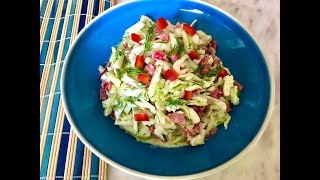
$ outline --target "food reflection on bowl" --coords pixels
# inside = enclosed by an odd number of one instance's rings
[[[62,72],[61,81],[61,91],[66,114],[72,127],[82,142],[95,154],[110,164],[126,172],[145,178],[157,178],[188,179],[202,177],[217,172],[238,160],[251,149],[261,136],[265,129],[272,111],[274,96],[274,87],[273,76],[269,69],[268,63],[256,42],[248,32],[231,16],[222,10],[207,3],[198,1],[167,1],[156,0],[152,1],[131,1],[113,7],[98,16],[83,29],[77,37],[68,52]],[[161,148],[136,141],[133,137],[114,125],[114,120],[105,117],[99,96],[100,84],[98,67],[105,62],[111,54],[110,48],[121,40],[124,31],[133,24],[138,21],[141,15],[146,15],[153,19],[163,17],[173,23],[178,22],[185,22],[190,23],[197,18],[196,30],[200,29],[213,37],[219,45],[216,54],[233,75],[245,88],[241,95],[241,101],[239,105],[234,107],[230,114],[232,118],[226,131],[219,129],[224,127],[218,127],[219,131],[214,137],[209,139],[205,144],[197,147]]]

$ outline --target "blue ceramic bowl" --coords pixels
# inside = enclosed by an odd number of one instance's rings
[[[68,120],[82,142],[96,155],[110,164],[124,171],[141,177],[157,179],[163,177],[175,179],[188,179],[202,177],[216,172],[230,165],[247,153],[258,140],[267,126],[272,109],[274,97],[274,86],[272,73],[269,72],[269,66],[257,43],[244,27],[239,24],[233,17],[224,11],[214,6],[204,2],[189,0],[177,1],[159,0],[150,1],[132,1],[118,5],[107,10],[98,16],[82,30],[70,48],[63,68],[61,86],[63,102]],[[185,147],[173,149],[168,149],[156,147],[136,141],[134,137],[126,133],[117,126],[113,125],[114,121],[104,116],[99,94],[100,85],[98,67],[104,63],[110,57],[111,47],[119,43],[125,30],[140,19],[140,15],[146,15],[155,20],[162,16],[174,23],[178,21],[190,23],[197,18],[196,29],[200,29],[213,36],[218,43],[217,55],[230,70],[238,81],[242,84],[244,88],[240,98],[240,105],[234,107],[231,113],[232,119],[227,130],[220,126],[217,134],[203,145],[196,147]]]

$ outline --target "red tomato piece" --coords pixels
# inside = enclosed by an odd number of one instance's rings
[[[196,34],[196,30],[191,26],[187,24],[183,24],[183,25],[182,29],[188,34],[191,36],[194,36],[192,35]]]
[[[190,100],[192,97],[192,91],[186,91],[185,89],[184,99],[186,100]]]
[[[217,75],[218,79],[220,77],[222,77],[222,78],[229,74],[227,72],[225,69],[222,69]]]
[[[147,114],[145,113],[138,113],[134,114],[134,117],[135,121],[149,121],[149,118]]]
[[[141,39],[140,35],[135,33],[132,33],[131,36],[132,41],[139,43],[139,42]]]
[[[144,66],[144,60],[145,60],[144,56],[137,55],[136,58],[135,67],[139,68],[143,68]]]
[[[168,69],[165,73],[164,75],[166,79],[171,80],[169,81],[173,81],[178,78],[179,74],[174,70],[172,69]]]
[[[194,50],[193,50],[191,51],[190,51],[188,55],[189,55],[189,57],[193,60],[194,59],[198,59],[200,56],[198,52]]]
[[[157,25],[161,31],[162,30],[165,29],[168,25],[167,21],[162,17],[157,20]]]
[[[149,85],[151,81],[151,77],[149,75],[142,73],[140,75],[139,73],[138,79],[139,81],[148,86]]]

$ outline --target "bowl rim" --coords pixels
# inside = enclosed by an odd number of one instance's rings
[[[188,175],[170,176],[164,176],[145,173],[128,168],[110,159],[104,155],[91,145],[86,139],[80,132],[74,123],[72,119],[68,108],[66,105],[66,100],[64,88],[66,70],[71,53],[77,42],[87,29],[97,20],[104,15],[116,9],[131,3],[134,3],[141,0],[134,0],[121,3],[115,6],[109,8],[97,16],[84,27],[75,38],[74,42],[73,42],[68,50],[62,70],[61,75],[60,85],[61,89],[62,102],[65,112],[67,118],[72,128],[78,137],[87,148],[101,159],[116,168],[120,170],[135,176],[143,178],[154,179],[176,179],[174,180],[183,179],[193,179],[205,177],[216,173],[232,165],[239,160],[249,152],[259,140],[266,129],[270,120],[272,113],[274,104],[275,96],[275,87],[273,70],[271,65],[261,46],[253,34],[241,23],[234,17],[229,13],[222,9],[212,4],[203,1],[197,0],[186,0],[193,2],[201,4],[207,6],[216,10],[225,15],[234,21],[243,29],[244,29],[256,44],[262,55],[267,66],[268,73],[270,81],[270,97],[267,114],[264,119],[263,123],[258,132],[248,145],[239,153],[231,159],[220,165],[211,169],[198,173]]]

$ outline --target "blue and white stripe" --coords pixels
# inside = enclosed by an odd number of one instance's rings
[[[107,179],[107,164],[89,151],[78,139],[74,132],[71,128],[65,116],[60,97],[60,77],[61,71],[68,48],[78,33],[88,22],[106,9],[110,7],[110,2],[105,0],[43,0],[40,7],[40,179]]]

